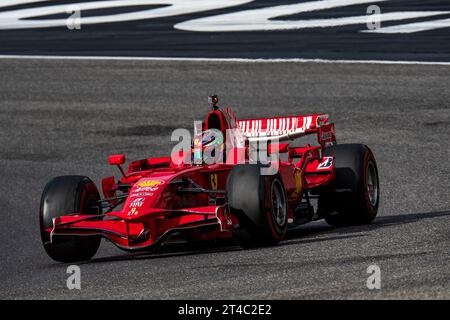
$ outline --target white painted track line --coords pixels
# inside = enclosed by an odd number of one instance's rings
[[[225,58],[175,57],[139,57],[105,56],[72,56],[40,55],[0,55],[0,59],[29,59],[52,60],[93,60],[116,61],[187,61],[210,62],[231,62],[254,63],[284,63],[288,62],[293,63],[330,63],[353,64],[384,64],[407,65],[439,65],[450,66],[450,62],[413,61],[380,60],[342,60],[320,59],[306,59],[298,58],[276,59],[258,59],[236,58]]]

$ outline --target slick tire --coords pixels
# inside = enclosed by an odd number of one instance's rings
[[[69,215],[73,213],[92,214],[101,214],[101,209],[93,207],[100,198],[99,193],[95,185],[88,177],[80,176],[61,176],[53,179],[45,186],[41,199],[39,216],[40,222],[41,237],[44,248],[47,253],[53,260],[61,262],[72,262],[85,261],[90,259],[94,256],[98,249],[100,244],[101,238],[97,236],[57,237],[50,242],[50,231],[53,226],[53,219],[65,215]]]
[[[323,156],[334,156],[334,164],[336,172],[336,178],[329,188],[319,195],[319,213],[324,217],[328,224],[335,226],[357,225],[370,223],[375,219],[378,210],[380,198],[380,193],[377,164],[371,150],[366,146],[362,144],[342,144],[328,147],[323,150]]]
[[[282,180],[279,175],[261,175],[261,165],[246,164],[235,166],[231,171],[227,180],[227,200],[231,213],[237,217],[240,227],[233,231],[233,235],[238,244],[245,248],[275,245],[285,237],[287,230],[288,208],[287,198]]]

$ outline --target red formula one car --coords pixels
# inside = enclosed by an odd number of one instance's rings
[[[181,239],[192,240],[222,237],[234,237],[243,248],[276,244],[285,237],[288,227],[324,218],[332,226],[370,223],[376,216],[379,203],[379,187],[376,161],[370,149],[363,144],[336,144],[335,130],[327,114],[318,114],[245,120],[237,120],[230,108],[219,109],[214,96],[213,107],[202,124],[200,150],[216,141],[229,149],[220,162],[209,164],[202,160],[191,162],[199,144],[198,138],[187,152],[179,152],[163,158],[149,158],[131,162],[126,171],[121,167],[125,162],[125,155],[109,156],[109,163],[118,167],[121,173],[120,179],[109,177],[102,180],[103,199],[92,181],[84,176],[59,176],[50,181],[43,191],[40,208],[40,225],[43,244],[48,255],[56,261],[69,262],[88,260],[94,256],[102,238],[106,238],[120,248],[129,251],[149,250],[159,244]],[[229,148],[227,130],[238,130],[243,138],[243,144]],[[257,142],[257,152],[268,156],[269,162],[263,163],[252,158],[251,144]],[[305,135],[313,135],[315,143],[299,145]],[[211,130],[223,133],[225,138],[219,139],[210,135]],[[274,165],[276,171],[266,175],[263,169]]]

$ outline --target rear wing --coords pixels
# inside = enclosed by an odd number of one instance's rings
[[[336,140],[334,127],[334,123],[329,123],[329,114],[314,114],[316,115],[294,116],[267,118],[240,120],[237,121],[237,126],[242,132],[245,138],[251,141],[265,141],[277,139],[280,141],[287,140],[292,140],[311,133],[317,133],[319,143],[324,146],[334,144]]]

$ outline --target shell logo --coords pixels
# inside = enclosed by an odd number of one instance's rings
[[[162,180],[146,180],[137,183],[137,186],[142,188],[143,187],[153,187],[158,186],[164,183],[164,181]]]

